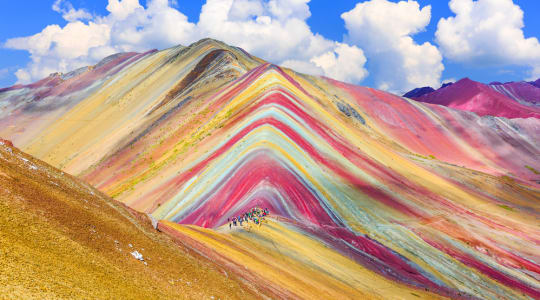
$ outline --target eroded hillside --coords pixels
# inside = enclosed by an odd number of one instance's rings
[[[235,47],[207,39],[187,46],[146,53],[113,74],[102,77],[96,89],[35,98],[28,96],[46,92],[44,86],[16,88],[0,93],[3,106],[0,118],[4,136],[12,137],[24,150],[84,180],[133,209],[153,215],[166,233],[268,294],[282,298],[333,299],[394,298],[492,298],[517,299],[538,298],[540,271],[539,185],[540,120],[483,116],[438,105],[422,103],[373,89],[300,73],[264,62]],[[254,230],[239,227],[229,228],[227,220],[257,206],[267,208],[272,212],[262,227]],[[60,86],[75,76],[53,86]]]
[[[239,282],[237,278],[197,254],[174,242],[166,235],[155,230],[146,215],[138,213],[112,200],[92,187],[73,177],[11,147],[8,142],[0,139],[0,294],[2,299],[56,299],[60,298],[129,299],[220,299],[257,298],[257,294]]]

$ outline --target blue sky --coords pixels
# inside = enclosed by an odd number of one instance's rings
[[[365,13],[351,14],[349,31],[341,14],[353,10],[357,4],[372,1],[339,1],[313,0],[307,3],[311,16],[307,18],[302,17],[313,35],[307,36],[299,35],[299,39],[313,40],[314,35],[320,34],[330,46],[330,42],[345,43],[353,47],[348,57],[360,65],[364,62],[363,70],[350,71],[350,76],[344,74],[342,80],[380,88],[384,86],[384,79],[389,73],[377,69],[383,68],[400,70],[404,73],[411,72],[422,72],[443,66],[444,70],[431,76],[437,78],[437,82],[465,77],[484,82],[522,80],[531,76],[531,66],[540,66],[533,63],[540,54],[535,54],[537,48],[530,49],[518,59],[510,59],[512,52],[486,53],[484,57],[474,55],[493,48],[498,49],[500,45],[489,43],[476,45],[475,53],[463,54],[451,53],[460,50],[447,45],[446,50],[436,38],[437,25],[440,19],[455,16],[446,1],[435,1],[417,0],[420,9],[427,5],[431,6],[429,23],[421,28],[419,33],[410,33],[415,43],[410,45],[411,49],[421,50],[418,45],[428,42],[433,49],[438,49],[443,59],[412,71],[398,64],[402,60],[398,48],[380,55],[368,45],[379,41],[376,37],[362,36],[362,27],[355,34],[352,23],[357,18],[368,18]],[[17,80],[15,73],[18,69],[31,70],[30,64],[35,68],[28,80],[33,81],[42,75],[36,71],[49,53],[34,55],[33,61],[28,51],[33,49],[31,45],[19,46],[6,46],[5,42],[13,38],[30,36],[41,32],[48,25],[57,24],[62,28],[69,23],[61,13],[52,9],[54,0],[36,0],[32,1],[10,1],[3,4],[3,8],[0,12],[0,42],[4,45],[0,50],[0,87],[13,85]],[[255,45],[250,50],[255,54],[275,63],[281,63],[308,72],[312,69],[330,77],[335,77],[346,73],[340,63],[339,55],[343,53],[338,46],[322,49],[311,57],[305,57],[288,48],[279,49],[274,52],[262,50]],[[513,4],[523,11],[523,33],[525,38],[540,37],[540,1],[522,0],[514,0]],[[111,12],[106,9],[109,0],[73,0],[60,2],[64,10],[72,7],[76,10],[81,9],[95,17],[107,16]],[[206,1],[179,0],[171,7],[187,17],[187,23],[195,24],[199,22],[201,8]],[[112,44],[110,49],[144,50],[142,48],[162,48],[178,40],[187,43],[196,36],[187,32],[185,37],[178,36],[163,43],[150,39],[143,43],[129,46]],[[434,83],[429,79],[412,80],[403,74],[389,81],[389,90],[401,91],[422,83]],[[93,59],[74,58],[67,62],[51,58],[46,70],[53,70],[57,61],[60,69],[87,63],[94,63],[100,53],[107,52],[96,52]],[[229,42],[242,37],[221,37],[219,31],[212,31],[207,24],[205,31],[217,38]],[[294,18],[305,13],[306,9],[298,5],[287,19]],[[384,55],[399,57],[393,65],[384,59]],[[329,62],[324,55],[328,51],[337,58]],[[385,31],[375,20],[371,28]],[[97,19],[83,19],[79,20],[86,24]],[[266,12],[274,19],[282,18],[278,15]],[[148,7],[147,1],[140,1],[144,9]],[[319,71],[311,68],[310,63],[315,64]],[[409,84],[399,84],[400,81],[409,80]],[[149,24],[137,24],[140,28]],[[418,29],[417,24],[404,26],[411,26]],[[419,9],[417,18],[422,18]],[[476,63],[481,61],[489,61],[489,63]],[[242,46],[250,48],[250,43]],[[515,41],[509,40],[509,45]],[[360,49],[361,55],[355,49]],[[491,0],[479,0],[487,2]]]

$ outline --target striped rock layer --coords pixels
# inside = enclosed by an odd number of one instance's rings
[[[80,177],[107,194],[139,211],[149,213],[159,221],[159,228],[273,296],[280,298],[383,298],[465,298],[539,299],[540,295],[540,235],[539,219],[540,119],[510,119],[478,115],[438,105],[417,102],[374,89],[356,86],[324,78],[305,75],[264,62],[240,49],[207,39],[191,45],[141,54],[123,54],[108,62],[113,65],[105,72],[96,67],[53,83],[13,88],[0,92],[0,134],[31,154]],[[270,208],[271,215],[261,227],[228,229],[227,220],[255,206]],[[89,85],[77,83],[91,77]]]
[[[529,106],[540,106],[540,86],[535,85],[535,82],[508,82],[510,83],[498,84],[491,84],[488,86],[500,93],[505,95],[510,98],[524,105]],[[540,79],[536,81],[540,83]]]

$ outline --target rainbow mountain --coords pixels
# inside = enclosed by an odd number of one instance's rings
[[[85,181],[134,210],[150,214],[158,222],[157,228],[238,276],[265,295],[275,298],[336,299],[419,299],[449,298],[458,299],[532,299],[540,297],[540,159],[540,120],[483,116],[438,105],[418,102],[370,88],[352,85],[326,78],[306,75],[268,63],[240,49],[206,38],[187,47],[179,46],[164,50],[114,55],[91,67],[64,74],[54,74],[32,85],[10,87],[0,91],[0,137],[8,138],[26,152]],[[227,220],[256,206],[270,208],[271,215],[261,227],[249,230],[228,226]]]

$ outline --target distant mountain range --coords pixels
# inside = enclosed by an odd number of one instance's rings
[[[452,108],[474,112],[481,116],[489,115],[510,118],[540,118],[540,79],[532,82],[509,82],[505,83],[493,82],[489,84],[485,84],[474,81],[468,78],[464,78],[452,84],[445,84],[440,88],[436,90],[431,87],[424,87],[413,89],[402,96],[422,102],[443,105]]]

